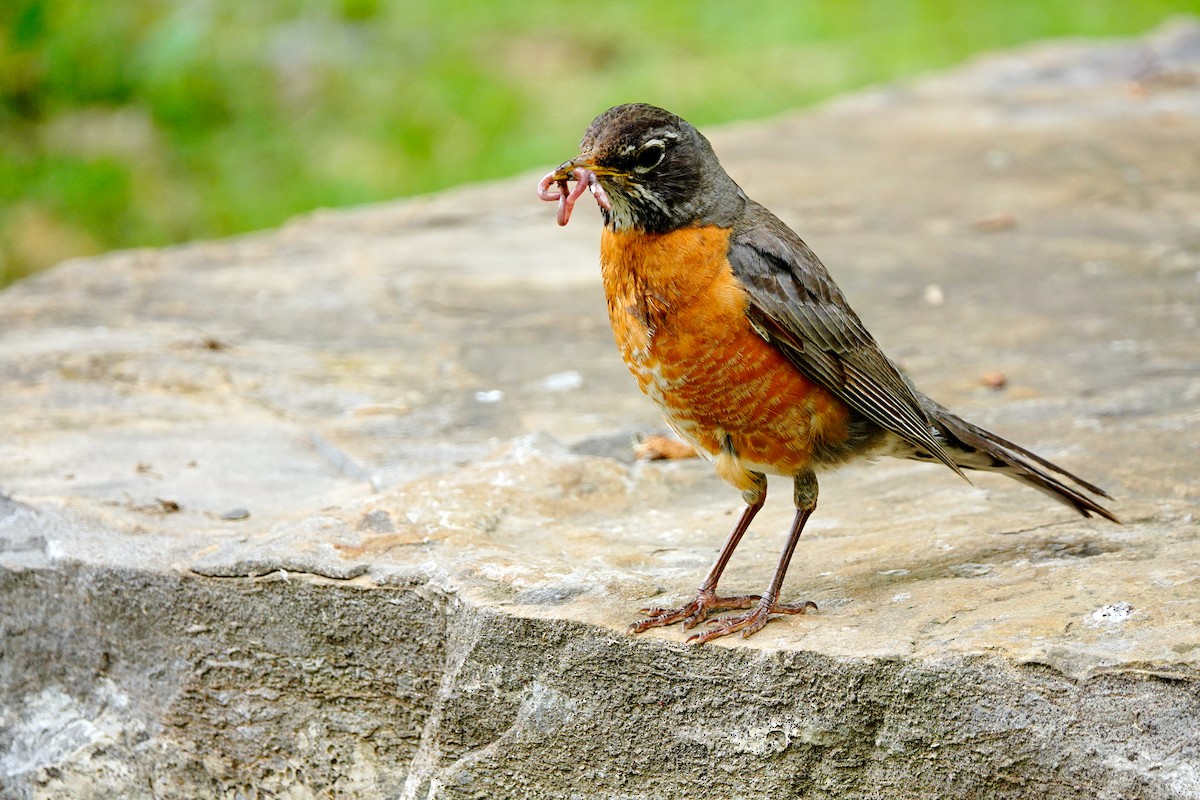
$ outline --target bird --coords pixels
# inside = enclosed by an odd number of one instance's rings
[[[609,319],[620,354],[643,392],[657,405],[670,429],[714,465],[716,474],[741,492],[744,508],[692,599],[677,607],[640,609],[645,616],[629,626],[631,634],[681,622],[686,630],[708,623],[686,642],[700,644],[738,632],[748,637],[776,617],[816,611],[813,601],[781,602],[782,586],[800,536],[818,503],[818,471],[881,455],[941,464],[965,478],[967,471],[1000,472],[1040,491],[1087,517],[1095,515],[1119,524],[1117,517],[1092,497],[1112,499],[1104,490],[1023,447],[963,419],[919,391],[870,334],[816,254],[788,225],[747,195],[726,172],[706,136],[681,117],[653,105],[632,102],[600,113],[585,130],[578,154],[558,166],[538,183],[538,197],[559,203],[558,223],[565,226],[577,198],[590,189],[602,213],[600,267]],[[795,513],[779,563],[762,594],[722,596],[716,588],[732,555],[766,500],[768,474],[792,478]]]

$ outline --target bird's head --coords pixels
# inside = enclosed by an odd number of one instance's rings
[[[691,225],[729,223],[745,203],[745,196],[722,168],[708,140],[686,120],[649,104],[628,104],[609,109],[594,119],[582,137],[579,155],[561,164],[546,180],[572,180],[579,168],[591,173],[608,198],[608,209],[601,203],[606,226],[614,230],[634,229],[649,232],[663,232]]]

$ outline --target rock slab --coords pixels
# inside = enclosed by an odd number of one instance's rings
[[[1014,483],[986,476],[967,486],[946,471],[895,461],[823,476],[821,503],[790,572],[787,591],[816,600],[820,613],[773,622],[755,637],[688,649],[679,630],[623,635],[638,606],[681,599],[695,587],[740,502],[701,462],[633,463],[630,437],[662,428],[611,346],[596,269],[597,216],[589,209],[561,231],[532,192],[535,175],[367,209],[316,214],[260,236],[74,261],[0,293],[0,798],[677,798],[1200,798],[1200,483],[1200,25],[1185,19],[1133,42],[1048,44],[982,59],[946,74],[853,95],[809,113],[709,132],[726,166],[747,191],[796,227],[826,262],[880,342],[935,399],[1110,488],[1125,526],[1082,520]],[[765,584],[791,512],[779,485],[726,574],[730,590]]]

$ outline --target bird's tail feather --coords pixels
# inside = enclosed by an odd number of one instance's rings
[[[1086,518],[1094,514],[1119,524],[1117,517],[1085,493],[1111,499],[1105,491],[1044,458],[1010,441],[964,420],[925,396],[920,396],[922,406],[937,429],[946,451],[960,468],[993,471],[1005,474],[1073,508]]]

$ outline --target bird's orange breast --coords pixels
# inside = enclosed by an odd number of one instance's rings
[[[814,447],[822,441],[834,444],[848,437],[849,410],[834,394],[810,380],[753,329],[747,316],[748,295],[734,276],[727,257],[730,229],[711,226],[685,228],[663,234],[603,231],[601,265],[611,324],[622,356],[644,392],[658,404],[671,427],[703,453],[717,459],[718,471],[737,486],[748,488],[747,469],[792,475],[810,466]]]

